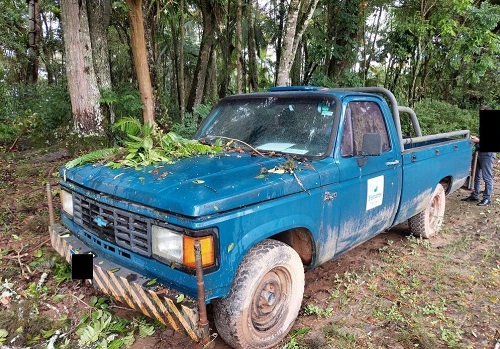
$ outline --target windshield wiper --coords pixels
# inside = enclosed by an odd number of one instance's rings
[[[242,144],[250,149],[257,154],[263,157],[265,156],[265,155],[254,147],[244,141],[243,141],[239,139],[228,137],[222,136],[208,135],[202,138],[198,141],[204,141],[210,139],[210,140],[217,139],[222,139],[230,141],[225,145],[229,145],[233,142],[241,143]]]

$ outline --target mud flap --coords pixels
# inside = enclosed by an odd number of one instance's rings
[[[176,302],[177,291],[164,287],[133,271],[94,255],[93,262],[93,285],[102,292],[133,309],[140,311],[147,316],[160,322],[178,332],[184,333],[197,342],[201,342],[203,334],[198,325],[199,319],[199,314],[196,300],[185,296],[181,304]],[[92,253],[87,246],[60,224],[49,225],[49,231],[53,248],[71,264],[71,254],[78,253]]]

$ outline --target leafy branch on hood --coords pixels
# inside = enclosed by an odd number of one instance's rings
[[[113,168],[128,167],[138,168],[150,165],[158,162],[171,163],[178,159],[203,154],[214,154],[222,151],[222,146],[203,144],[195,140],[186,139],[173,132],[165,133],[155,125],[143,124],[137,119],[131,117],[127,117],[119,120],[113,127],[115,131],[117,130],[124,134],[124,138],[120,144],[112,148],[100,149],[84,155],[72,160],[65,165],[66,168],[70,168],[88,163],[105,163]]]

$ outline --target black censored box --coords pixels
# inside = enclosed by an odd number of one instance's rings
[[[500,121],[500,110],[480,110],[479,117],[479,136],[480,140],[479,145],[479,151],[484,152],[500,152],[500,129],[498,125]]]
[[[72,264],[72,279],[77,280],[93,279],[93,254],[73,254],[71,258]]]

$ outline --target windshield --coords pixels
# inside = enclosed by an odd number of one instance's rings
[[[257,96],[225,99],[220,102],[211,113],[195,137],[199,139],[217,138],[217,136],[240,140],[260,151],[272,151],[290,154],[309,156],[321,156],[327,151],[333,123],[334,113],[334,99],[323,96],[274,96]]]

